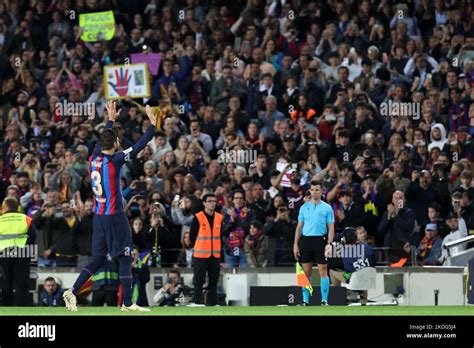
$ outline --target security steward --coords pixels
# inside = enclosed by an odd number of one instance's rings
[[[218,305],[217,288],[220,272],[221,248],[221,234],[223,218],[221,214],[215,212],[216,204],[216,196],[211,193],[207,193],[201,198],[205,209],[194,215],[190,229],[190,237],[192,245],[194,245],[193,258],[194,282],[194,296],[193,301],[195,305],[203,305],[202,300],[203,284],[205,283],[206,273],[208,274],[208,286],[207,305]]]
[[[28,244],[34,244],[36,235],[31,218],[22,213],[18,213],[19,204],[16,198],[9,197],[4,200],[2,204],[2,215],[0,215],[0,254],[1,252],[0,263],[3,272],[2,293],[2,306],[32,306],[32,299],[29,293],[30,265],[30,259],[33,249],[24,248]]]

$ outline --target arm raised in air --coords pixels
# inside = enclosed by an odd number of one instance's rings
[[[112,128],[115,121],[120,113],[122,109],[117,110],[116,112],[116,105],[115,101],[108,101],[106,105],[106,108],[108,117],[108,121],[105,126],[106,130],[108,128]],[[92,155],[92,156],[100,154],[102,150],[98,142],[97,142],[93,150]],[[94,109],[94,114],[95,112],[95,107]]]
[[[153,137],[155,131],[156,123],[156,117],[154,116],[150,106],[148,104],[145,109],[147,115],[151,123],[147,130],[133,146],[126,149],[118,152],[113,156],[112,161],[113,162],[118,165],[121,165],[126,162],[134,159],[137,155],[146,145]]]

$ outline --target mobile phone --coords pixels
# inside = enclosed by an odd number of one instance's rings
[[[45,168],[47,169],[56,170],[58,166],[57,164],[49,163],[47,164],[46,164]]]
[[[136,187],[136,191],[139,192],[146,192],[146,183],[141,181],[139,182],[137,182]]]
[[[177,202],[178,201],[180,200],[180,195],[175,195],[173,201]]]

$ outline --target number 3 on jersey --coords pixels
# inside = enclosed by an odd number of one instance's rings
[[[93,192],[96,196],[102,196],[103,192],[102,186],[101,183],[101,177],[99,172],[98,171],[95,171],[91,172],[91,184]]]

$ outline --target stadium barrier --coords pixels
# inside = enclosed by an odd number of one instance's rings
[[[466,292],[467,286],[467,267],[410,266],[401,268],[381,267],[376,267],[376,288],[368,291],[368,300],[389,301],[398,296],[399,305],[435,306],[435,292],[438,296],[438,305],[467,305]],[[238,301],[250,302],[250,286],[290,287],[296,284],[295,267],[272,268],[223,269],[220,276],[219,288],[229,295],[233,304],[246,304]],[[51,276],[57,278],[63,288],[70,288],[78,275],[79,270],[68,268],[32,268],[32,275],[35,279],[35,284],[43,283],[46,277]],[[168,268],[151,269],[151,280],[146,286],[149,303],[153,304],[152,298],[166,280]],[[188,268],[180,269],[184,285],[192,287],[193,270]],[[312,283],[315,287],[319,285],[319,276],[315,267]],[[246,284],[235,290],[229,287],[239,281]],[[241,291],[243,295],[236,298],[235,293]]]

